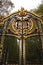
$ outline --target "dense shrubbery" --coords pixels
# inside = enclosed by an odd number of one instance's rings
[[[41,55],[40,54],[41,48],[41,44],[39,39],[38,36],[36,37],[31,37],[26,40],[26,58],[27,62],[31,63],[29,62],[34,63],[35,62],[36,63],[40,62]],[[5,43],[8,48],[8,54],[7,59],[8,63],[15,63],[19,62],[19,46],[18,46],[16,38],[12,37],[6,37],[5,42]]]
[[[26,42],[26,58],[29,63],[31,62],[32,63],[39,63],[41,58],[41,45],[40,41],[38,37],[31,37],[27,39]]]
[[[16,61],[19,61],[19,50],[16,38],[12,37],[6,37],[5,42],[6,46],[7,44],[8,50],[8,55],[7,59],[8,63],[16,63]]]

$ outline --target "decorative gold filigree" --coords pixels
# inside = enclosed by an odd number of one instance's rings
[[[18,39],[21,39],[22,37],[21,35],[22,35],[22,22],[23,22],[23,34],[25,35],[23,37],[25,40],[28,37],[27,34],[30,34],[36,29],[38,30],[37,24],[36,24],[34,19],[35,17],[40,20],[42,23],[43,24],[43,21],[40,19],[41,18],[32,13],[27,11],[27,10],[24,9],[24,8],[21,8],[21,10],[19,10],[16,12],[4,18],[7,20],[10,18],[11,19],[9,28],[11,32],[13,32],[14,35],[15,35],[15,37],[17,37]],[[4,24],[4,21],[2,22],[3,16],[0,16],[0,25],[3,25]],[[18,28],[16,27],[16,22],[18,22]],[[13,17],[12,15],[15,15],[16,14],[17,17],[15,18],[15,17]],[[27,29],[27,22],[29,23],[29,25]],[[32,17],[26,17],[31,15]],[[22,20],[23,17],[23,20]],[[29,15],[29,14],[31,14]],[[32,17],[34,17],[32,18]],[[36,25],[34,26],[34,25]],[[16,34],[18,34],[16,35]],[[11,18],[10,17],[11,17]],[[39,26],[40,26],[40,25]],[[41,29],[40,29],[41,30]],[[17,36],[18,35],[18,36]]]
[[[27,14],[27,10],[26,10],[22,7],[20,11],[19,9],[17,14],[20,16],[26,16]]]
[[[16,35],[17,39],[19,37],[21,40],[22,36],[21,38],[22,30],[22,21],[19,22],[18,27],[17,29],[16,26],[16,20],[13,18],[11,21],[10,26],[10,30],[15,34],[20,35],[17,37]],[[27,30],[27,21],[26,23],[24,19],[25,24],[24,22],[23,24],[23,29],[24,39],[28,37],[24,35],[31,34],[34,30],[33,26],[34,28],[34,24],[31,18],[30,20],[28,20],[29,25],[30,23],[30,28],[29,26]]]

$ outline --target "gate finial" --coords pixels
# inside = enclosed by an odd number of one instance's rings
[[[18,15],[21,16],[26,16],[27,14],[27,10],[25,10],[22,6],[20,11],[19,9],[18,11]]]

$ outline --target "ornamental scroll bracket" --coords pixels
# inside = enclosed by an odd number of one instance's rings
[[[3,19],[2,25],[3,25],[5,20],[6,20],[8,24],[7,23],[7,27],[10,27],[8,28],[13,34],[14,35],[16,36],[14,37],[18,37],[16,38],[21,39],[22,37],[22,33],[23,35],[23,37],[25,40],[28,36],[29,35],[34,32],[36,28],[38,29],[36,22],[36,20],[34,19],[40,20],[42,23],[42,21],[39,16],[38,16],[35,14],[28,11],[23,8],[20,9],[22,10],[19,10],[16,12],[3,18],[2,21]],[[23,34],[22,32],[22,21],[23,23]],[[1,22],[0,24],[1,26]]]

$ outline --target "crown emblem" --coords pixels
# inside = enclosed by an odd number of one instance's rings
[[[26,10],[22,7],[21,6],[21,10],[18,10],[18,15],[21,16],[26,16],[28,11]]]

